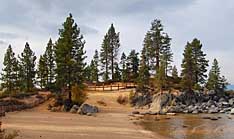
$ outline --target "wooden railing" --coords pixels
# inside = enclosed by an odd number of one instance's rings
[[[113,83],[115,84],[111,84],[105,85],[107,84],[98,85],[94,84],[92,85],[88,85],[87,90],[90,91],[114,91],[126,89],[131,88],[136,88],[136,84],[134,83]]]

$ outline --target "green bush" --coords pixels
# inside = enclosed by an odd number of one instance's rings
[[[87,100],[87,95],[83,90],[81,86],[78,86],[77,84],[73,86],[72,87],[72,102],[75,104],[80,105],[85,102],[86,98]]]

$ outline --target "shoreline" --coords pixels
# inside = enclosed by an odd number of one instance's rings
[[[26,139],[36,138],[51,139],[62,139],[67,138],[74,139],[79,138],[89,139],[93,138],[100,139],[110,139],[108,138],[117,139],[143,139],[159,138],[156,135],[140,126],[134,124],[134,122],[129,119],[129,115],[133,109],[128,106],[119,105],[116,101],[116,96],[121,93],[109,93],[107,94],[95,93],[93,94],[89,94],[89,99],[87,103],[96,105],[96,101],[101,99],[108,103],[106,107],[102,106],[98,106],[101,112],[94,116],[84,116],[76,114],[67,113],[59,112],[49,112],[46,108],[49,101],[35,108],[18,112],[11,112],[6,114],[6,117],[1,118],[3,123],[2,128],[11,131],[15,130],[19,131],[19,138]],[[127,92],[123,92],[124,95]]]

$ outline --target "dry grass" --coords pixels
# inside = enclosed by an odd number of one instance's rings
[[[117,101],[119,104],[126,105],[127,104],[129,99],[128,98],[127,96],[119,95],[117,99]]]

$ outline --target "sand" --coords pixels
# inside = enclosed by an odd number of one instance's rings
[[[87,103],[91,104],[96,105],[100,108],[100,113],[96,114],[96,116],[84,116],[76,114],[67,113],[59,112],[50,112],[46,109],[49,102],[47,102],[34,109],[16,112],[7,113],[6,117],[2,118],[3,128],[9,131],[18,130],[20,135],[16,138],[23,139],[41,139],[39,138],[48,139],[141,139],[160,138],[149,131],[143,130],[143,128],[134,124],[132,120],[131,121],[129,115],[134,109],[127,105],[121,105],[116,102],[116,98],[120,95],[128,95],[130,91],[125,89],[125,91],[105,92],[88,92],[88,98]],[[105,102],[108,106],[102,106],[96,103],[101,100]]]

